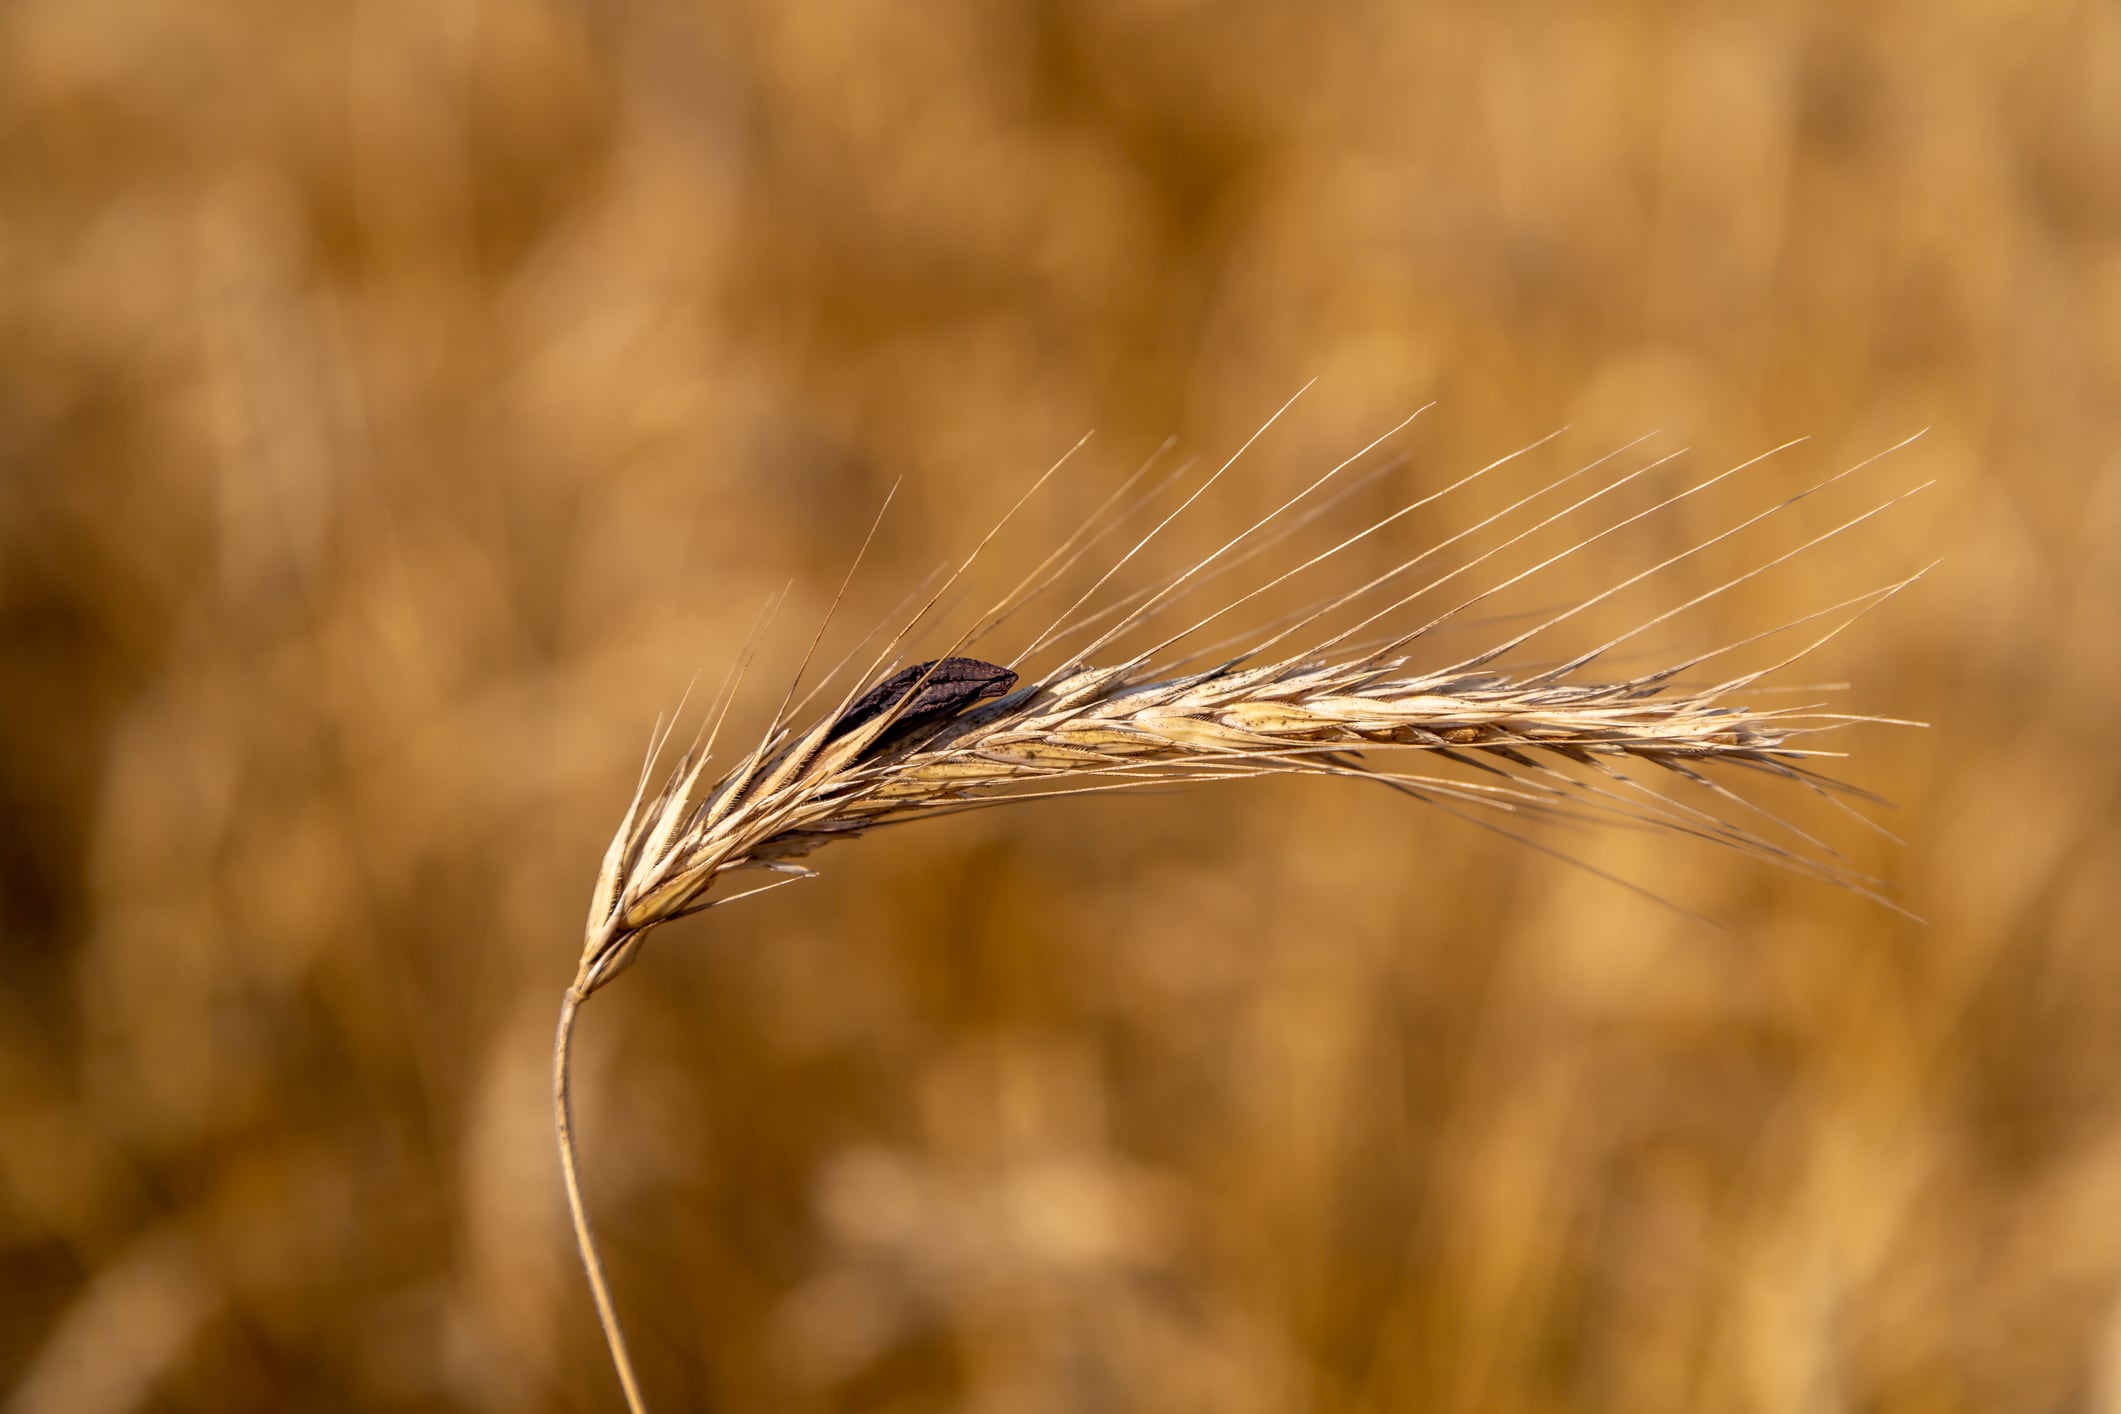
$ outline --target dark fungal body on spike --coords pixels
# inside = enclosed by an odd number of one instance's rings
[[[912,695],[878,745],[898,740],[917,730],[948,720],[977,702],[1001,696],[1017,683],[1016,672],[973,658],[953,657],[911,665],[870,688],[835,722],[825,741],[839,740],[893,709],[910,691]]]

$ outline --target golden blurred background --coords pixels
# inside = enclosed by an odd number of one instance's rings
[[[657,714],[717,681],[767,596],[795,584],[737,716],[757,728],[890,484],[904,478],[847,620],[879,615],[1093,427],[1030,530],[1055,537],[1166,437],[1213,464],[1314,375],[1311,394],[1233,470],[1206,524],[1235,526],[1425,402],[1377,504],[1417,495],[1562,425],[1591,453],[1657,427],[1696,449],[1679,481],[1810,433],[1753,484],[1779,495],[1929,428],[1860,493],[1939,483],[1701,635],[1946,562],[1823,655],[1856,709],[1935,723],[1852,734],[1846,775],[1892,799],[1902,846],[1852,839],[1922,923],[1760,862],[1615,832],[1577,842],[1728,928],[1725,934],[1405,799],[1302,781],[981,812],[819,855],[824,879],[669,930],[584,1014],[578,1101],[589,1195],[650,1399],[661,1409],[929,1411],[2121,1410],[2121,655],[2121,8],[2057,0],[1785,5],[1031,3],[17,0],[0,10],[0,838],[0,1377],[8,1411],[610,1409],[619,1402],[568,1233],[550,1132],[548,1049],[594,872]],[[1639,547],[1592,566],[1610,580],[1649,564]]]

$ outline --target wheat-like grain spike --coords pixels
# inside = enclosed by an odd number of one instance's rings
[[[850,683],[827,690],[884,629],[876,628],[800,699],[796,692],[825,632],[822,625],[755,746],[707,786],[706,766],[758,637],[756,627],[700,734],[657,789],[649,785],[673,727],[662,724],[597,878],[578,971],[566,997],[555,1047],[556,1124],[579,1245],[630,1408],[643,1407],[580,1197],[568,1103],[568,1046],[576,1007],[637,959],[644,939],[664,924],[810,876],[803,860],[824,846],[888,826],[1027,801],[1293,774],[1369,781],[1520,841],[1674,908],[1652,892],[1529,836],[1519,824],[1603,824],[1705,840],[1898,906],[1830,844],[1730,787],[1720,775],[1738,771],[1790,781],[1878,828],[1843,798],[1874,799],[1820,771],[1820,734],[1886,718],[1743,701],[1778,691],[1761,681],[1810,655],[1920,574],[1642,673],[1586,683],[1576,677],[1623,645],[1882,514],[1913,491],[1872,506],[1586,650],[1506,671],[1505,657],[1658,573],[1726,542],[1872,463],[1830,477],[1556,611],[1508,614],[1487,622],[1534,622],[1444,667],[1417,667],[1411,652],[1428,636],[1468,626],[1467,610],[1796,445],[1788,442],[1597,528],[1406,629],[1363,640],[1363,632],[1676,459],[1660,455],[1541,515],[1539,502],[1643,444],[1640,438],[1555,479],[1361,583],[1225,642],[1174,652],[1209,626],[1552,439],[1541,439],[1390,513],[1131,654],[1116,645],[1321,516],[1349,491],[1302,504],[1413,420],[1410,416],[1180,572],[1090,609],[1091,601],[1231,468],[1235,455],[1179,500],[1005,665],[957,656],[1053,588],[1089,553],[1186,475],[1184,465],[1113,517],[1168,444],[936,657],[906,666],[905,647],[1002,529],[999,523],[939,585],[915,592],[885,623],[922,599]],[[1769,667],[1702,684],[1682,675],[1740,648],[1824,620],[1829,625]],[[1410,592],[1399,592],[1414,569],[1463,543],[1473,552]],[[785,876],[758,888],[717,893],[726,876],[750,869]],[[1357,620],[1297,650],[1284,645],[1346,610]],[[1707,802],[1693,804],[1644,781],[1650,772],[1701,790]],[[1472,770],[1469,780],[1399,766],[1412,755]],[[1064,455],[1003,518],[1004,525],[1069,458]],[[819,697],[832,705],[800,729],[793,723]],[[1474,537],[1499,525],[1505,538],[1482,549]]]

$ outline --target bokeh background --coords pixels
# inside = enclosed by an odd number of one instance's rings
[[[1751,860],[1616,832],[1578,845],[1725,927],[1723,933],[1408,801],[1302,781],[972,814],[819,856],[826,878],[674,929],[584,1014],[579,1101],[590,1195],[645,1381],[659,1408],[918,1411],[2121,1410],[2121,654],[2121,9],[2064,0],[1835,4],[566,3],[13,0],[0,15],[0,1355],[9,1411],[611,1408],[618,1402],[567,1232],[549,1132],[547,1047],[593,873],[656,715],[728,662],[766,597],[794,582],[758,678],[777,687],[891,482],[905,480],[849,611],[878,615],[1092,427],[1024,544],[1059,533],[1165,438],[1216,459],[1312,376],[1318,387],[1232,474],[1206,529],[1243,520],[1432,398],[1368,508],[1419,493],[1566,423],[1568,448],[1517,485],[1657,427],[1707,471],[1803,433],[1815,440],[1750,475],[1772,497],[1931,428],[1856,494],[1937,487],[1698,626],[1705,639],[1945,562],[1823,655],[1853,706],[1936,723],[1850,735],[1847,775],[1891,798],[1901,844],[1844,838],[1926,924]],[[1642,545],[1592,557],[1607,579],[1649,564]],[[1676,571],[1690,593],[1740,560]]]

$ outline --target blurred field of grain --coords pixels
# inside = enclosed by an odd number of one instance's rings
[[[1728,937],[1408,802],[1304,782],[966,816],[819,857],[826,879],[674,930],[585,1014],[580,1086],[589,1186],[645,1380],[662,1407],[872,1411],[2121,1410],[2121,653],[2121,10],[2060,0],[1761,5],[779,4],[15,0],[0,15],[0,1363],[12,1411],[611,1408],[617,1400],[567,1234],[548,1128],[546,1050],[594,868],[655,713],[728,660],[766,595],[795,581],[780,639],[812,623],[888,484],[906,478],[859,603],[880,612],[1089,427],[1099,435],[1035,529],[1057,532],[1165,436],[1222,454],[1308,377],[1320,385],[1208,514],[1234,524],[1430,398],[1391,491],[1412,496],[1566,422],[1582,447],[1664,427],[1707,471],[1804,432],[1815,441],[1756,474],[1787,491],[1929,426],[1877,485],[1941,484],[1817,563],[1818,583],[1885,583],[1941,553],[1944,568],[1837,644],[1820,672],[1856,681],[1855,705],[1937,723],[1854,738],[1853,776],[1895,800],[1904,849],[1856,841],[1927,926],[1757,864],[1615,834],[1584,846],[1729,926]],[[1773,617],[1787,581],[1745,590],[1701,632]]]

